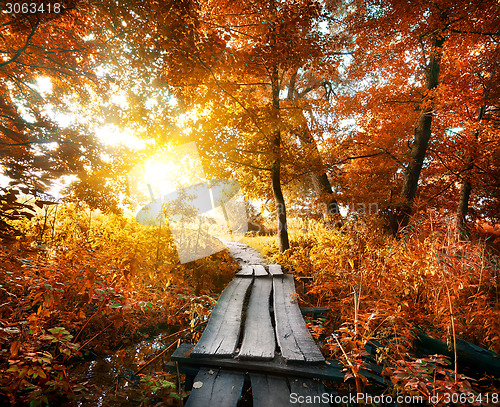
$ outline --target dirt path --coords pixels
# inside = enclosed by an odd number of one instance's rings
[[[261,254],[254,249],[244,243],[232,241],[224,241],[223,243],[226,245],[230,254],[240,265],[240,266],[252,264],[259,264],[263,265],[267,264]]]

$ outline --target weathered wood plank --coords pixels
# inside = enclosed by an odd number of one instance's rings
[[[267,276],[268,274],[264,266],[260,265],[253,265],[254,275],[257,276]]]
[[[273,275],[282,275],[283,273],[280,265],[276,264],[272,264],[268,266],[270,274]]]
[[[277,341],[284,359],[288,361],[301,362],[324,362],[324,358],[308,330],[305,324],[295,297],[295,289],[293,276],[289,275],[273,278],[274,298],[274,308],[276,332]]]
[[[342,371],[343,367],[336,361],[329,361],[329,364],[302,364],[299,366],[291,364],[286,364],[281,357],[277,356],[271,361],[243,360],[228,358],[190,358],[189,354],[194,345],[190,344],[182,344],[174,352],[171,357],[171,361],[177,361],[181,367],[186,366],[221,368],[258,373],[263,373],[275,375],[281,375],[289,377],[300,377],[315,378],[339,382],[344,382],[344,374]],[[372,374],[368,371],[362,370],[362,374],[371,380],[372,379],[377,382],[384,383],[380,377]]]
[[[236,276],[252,276],[253,274],[253,266],[249,265],[244,265],[241,270],[237,273],[236,272]]]
[[[290,402],[290,390],[288,386],[286,378],[271,375],[255,374],[250,374],[250,378],[251,382],[253,399],[253,407],[288,407],[293,405]]]
[[[187,407],[217,406],[218,407],[236,407],[241,396],[245,375],[244,373],[240,373],[222,370],[203,368],[198,373],[194,381],[193,388],[185,405]]]
[[[334,310],[330,307],[312,307],[308,308],[300,308],[300,310],[303,315],[307,314],[311,314],[315,316],[332,312]]]
[[[241,324],[243,304],[246,294],[253,280],[246,278],[241,278],[235,277],[222,293],[212,313],[208,323],[198,343],[190,354],[194,357],[209,357],[215,355],[221,357],[230,357],[234,355],[238,342],[241,329]]]
[[[500,378],[500,359],[498,355],[493,352],[478,346],[457,337],[456,341],[457,361],[459,367],[466,366],[474,372],[488,373]],[[454,355],[453,346],[449,349],[446,343],[430,336],[425,335],[423,332],[419,332],[416,339],[415,344],[418,351],[423,351],[423,354],[440,354],[449,356],[453,359]]]
[[[243,359],[253,359],[270,360],[274,358],[276,347],[274,329],[272,325],[269,305],[272,286],[272,278],[259,278],[254,280],[249,302],[247,310],[242,343],[238,358]]]
[[[293,403],[294,406],[307,407],[331,407],[328,401],[329,397],[322,383],[311,379],[299,378],[289,378],[288,382],[290,387],[290,393],[292,396],[292,401],[297,400],[297,403]]]

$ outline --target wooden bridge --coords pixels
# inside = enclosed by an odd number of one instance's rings
[[[279,265],[255,266],[244,266],[222,293],[202,336],[196,345],[183,344],[172,354],[172,360],[178,362],[181,370],[191,377],[192,389],[186,407],[235,407],[242,396],[242,391],[250,386],[254,407],[319,406],[329,406],[325,397],[329,397],[319,379],[342,382],[345,378],[338,363],[327,363],[304,323],[297,301],[293,276],[283,273]]]

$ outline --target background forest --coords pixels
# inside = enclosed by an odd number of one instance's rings
[[[204,177],[237,180],[248,202],[248,243],[301,279],[297,282],[301,305],[332,308],[326,318],[308,318],[308,326],[327,357],[339,358],[346,365],[346,384],[359,390],[368,383],[361,372],[368,343],[378,343],[377,359],[392,392],[425,395],[448,392],[498,392],[498,372],[476,375],[463,367],[454,350],[461,339],[498,353],[500,349],[500,227],[500,3],[489,0],[351,0],[269,0],[236,2],[223,0],[33,0],[28,3],[0,2],[0,398],[15,404],[43,405],[66,399],[93,400],[89,385],[72,378],[72,367],[88,357],[116,351],[162,323],[177,327],[178,339],[188,331],[193,341],[225,284],[233,277],[237,265],[226,251],[181,265],[169,228],[138,225],[134,213],[149,200],[145,184],[169,188]],[[142,379],[143,395],[160,394],[166,406],[181,397],[167,373]],[[418,335],[431,335],[449,344],[448,358],[418,358],[414,351]],[[201,163],[198,167],[176,155],[176,147],[195,141]]]

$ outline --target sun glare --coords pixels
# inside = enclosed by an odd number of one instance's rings
[[[176,189],[175,180],[172,176],[179,171],[176,164],[168,161],[160,161],[153,159],[149,159],[144,165],[144,178],[145,184],[152,188],[150,194],[154,194],[155,191],[157,196],[151,196],[152,200],[162,195],[172,191]]]
[[[157,199],[171,192],[194,185],[198,184],[206,180],[200,159],[194,142],[179,146],[172,146],[161,149],[151,156],[144,162],[136,166],[132,172],[131,180],[133,189],[137,193],[140,201]]]
[[[145,140],[140,139],[133,134],[133,131],[129,130],[122,130],[114,125],[109,124],[96,129],[96,135],[104,142],[111,145],[117,145],[121,144],[133,149],[141,149],[146,147],[147,143]]]
[[[36,81],[35,87],[42,96],[44,96],[51,93],[53,88],[51,79],[49,77],[45,77],[41,76],[43,77],[38,77]]]

